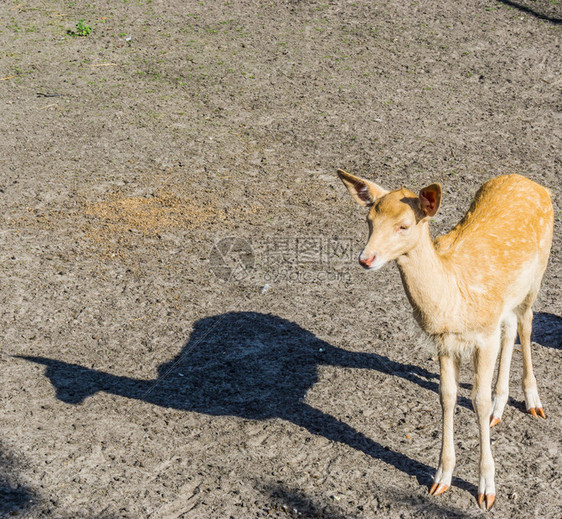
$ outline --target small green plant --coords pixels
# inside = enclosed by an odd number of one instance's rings
[[[75,36],[85,37],[89,35],[90,34],[92,30],[90,26],[86,24],[84,19],[80,19],[77,23],[76,26],[76,30],[73,31],[71,30],[68,31],[68,34]]]
[[[88,36],[91,32],[92,31],[91,27],[84,23],[84,19],[80,19],[76,25],[76,32],[78,36]]]

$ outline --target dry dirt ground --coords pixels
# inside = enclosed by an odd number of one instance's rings
[[[519,172],[553,189],[557,224],[552,258],[536,308],[534,339],[535,368],[548,420],[534,420],[523,412],[520,354],[515,354],[510,402],[502,422],[492,433],[499,496],[489,518],[559,517],[562,503],[561,448],[562,396],[561,208],[562,12],[560,0],[282,1],[102,0],[98,1],[4,0],[0,7],[0,244],[1,315],[0,516],[71,518],[205,518],[306,517],[339,518],[484,517],[475,502],[477,475],[477,428],[470,402],[470,362],[464,368],[455,425],[458,463],[453,489],[434,499],[426,494],[438,460],[440,433],[437,367],[431,348],[417,333],[394,265],[369,276],[355,262],[367,232],[363,216],[334,175],[337,166],[374,179],[385,186],[419,188],[436,180],[445,187],[442,207],[432,226],[435,234],[449,230],[465,211],[480,183],[497,174]],[[80,37],[79,20],[92,31]]]

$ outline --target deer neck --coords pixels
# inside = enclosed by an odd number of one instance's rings
[[[449,327],[451,314],[456,308],[457,299],[454,291],[456,284],[452,274],[446,267],[442,258],[438,255],[429,231],[429,223],[424,223],[420,240],[412,250],[396,259],[405,291],[414,311],[414,317],[423,330],[432,335],[444,333]]]

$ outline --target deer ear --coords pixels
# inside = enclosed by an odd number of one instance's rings
[[[369,206],[373,204],[375,200],[383,196],[389,192],[371,181],[365,180],[339,169],[338,174],[340,178],[343,182],[354,200],[359,204],[363,206]]]
[[[419,208],[425,215],[429,217],[433,217],[437,213],[440,206],[442,194],[442,189],[440,184],[435,183],[422,189],[419,194]]]

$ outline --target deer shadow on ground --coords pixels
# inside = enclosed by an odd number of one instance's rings
[[[549,22],[555,25],[559,25],[562,24],[562,17],[554,16],[542,12],[537,8],[535,0],[530,7],[528,0],[527,2],[523,1],[517,2],[510,0],[497,0],[498,2],[507,6],[513,8],[542,20]],[[542,6],[538,6],[539,8],[544,7]]]
[[[214,416],[235,416],[255,420],[280,418],[302,427],[311,433],[349,446],[417,478],[420,484],[428,484],[435,470],[381,444],[342,421],[309,405],[305,400],[306,393],[318,380],[318,365],[376,370],[386,375],[400,377],[431,391],[438,392],[437,375],[421,367],[393,361],[377,353],[350,352],[333,346],[294,323],[276,316],[252,312],[232,312],[197,321],[187,344],[175,358],[159,367],[157,379],[146,380],[114,375],[78,365],[41,357],[19,357],[46,366],[46,374],[54,387],[58,399],[69,404],[80,404],[87,398],[101,391],[164,407],[196,412]],[[472,492],[477,490],[470,484],[456,477],[455,485]],[[393,402],[382,402],[382,406],[391,406]]]
[[[19,463],[7,448],[0,442],[0,517],[14,516],[18,514],[30,509],[34,501],[37,501],[37,497],[34,492],[19,482],[20,478],[18,474]]]
[[[449,519],[468,519],[466,511],[436,499],[429,495],[413,495],[409,492],[405,492],[391,486],[382,487],[372,481],[371,485],[376,485],[373,491],[375,502],[355,505],[357,512],[360,516],[370,516],[369,512],[377,516],[381,514],[380,510],[383,505],[377,496],[384,496],[384,499],[393,503],[394,516],[401,516],[441,517]],[[256,480],[255,487],[261,490],[277,508],[281,507],[295,515],[302,518],[344,519],[355,516],[344,510],[344,506],[349,509],[353,504],[349,502],[340,507],[334,496],[330,499],[326,499],[326,496],[313,495],[306,492],[301,488],[293,486],[287,486],[281,482],[265,483]],[[408,514],[400,514],[405,509]]]
[[[558,349],[562,349],[562,318],[553,314],[539,312],[534,314],[532,336],[532,341],[537,343],[543,346]]]

